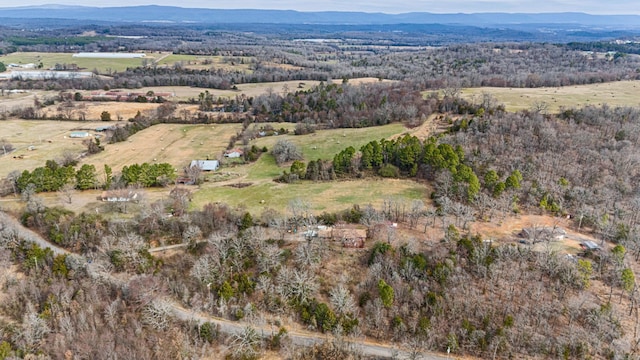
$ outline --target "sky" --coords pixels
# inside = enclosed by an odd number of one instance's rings
[[[245,9],[271,9],[309,11],[351,11],[392,13],[415,12],[455,13],[492,12],[523,12],[527,13],[550,12],[583,12],[593,14],[640,14],[640,3],[636,0],[482,0],[477,1],[461,0],[350,0],[328,0],[324,1],[312,0],[248,0],[238,1],[174,0],[110,0],[106,2],[99,2],[88,0],[24,0],[20,1],[6,0],[0,0],[0,7],[8,7],[51,4],[94,6],[167,5],[194,8]]]

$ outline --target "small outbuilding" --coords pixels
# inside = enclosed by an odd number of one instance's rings
[[[233,149],[225,151],[224,156],[224,157],[231,158],[238,158],[242,156],[244,152],[242,151],[244,150],[240,149],[236,148],[237,149]]]
[[[90,134],[88,132],[84,131],[75,131],[70,133],[70,138],[85,138],[90,136]]]
[[[600,250],[600,246],[595,243],[596,242],[590,241],[582,241],[580,245],[584,250],[593,251],[595,251]]]
[[[195,167],[199,167],[202,171],[214,171],[218,169],[219,167],[219,161],[217,160],[192,160],[189,167],[191,168]]]

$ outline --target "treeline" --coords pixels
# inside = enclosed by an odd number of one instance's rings
[[[464,149],[459,145],[454,147],[447,143],[440,142],[435,136],[423,141],[414,136],[408,134],[393,140],[383,139],[379,141],[372,141],[357,150],[350,146],[335,155],[332,161],[324,160],[310,161],[306,165],[299,161],[294,161],[290,168],[290,172],[284,172],[279,181],[290,182],[302,179],[317,181],[351,177],[361,178],[370,175],[375,175],[392,178],[405,177],[417,177],[425,179],[434,180],[444,176],[449,178],[447,193],[450,197],[465,202],[473,203],[481,189],[481,183],[476,173],[466,158]],[[515,170],[501,182],[497,173],[493,172],[485,182],[485,187],[491,190],[492,196],[499,196],[506,189],[519,188],[522,177],[519,171]]]
[[[65,190],[65,185],[81,190],[96,189],[100,187],[107,189],[116,188],[123,188],[129,186],[144,187],[165,186],[175,181],[176,175],[174,167],[167,163],[151,164],[147,163],[125,166],[120,174],[114,175],[112,169],[106,164],[104,168],[105,180],[102,185],[97,177],[97,172],[94,165],[84,164],[77,170],[71,165],[62,165],[53,160],[47,160],[45,167],[39,167],[31,171],[25,170],[19,174],[11,174],[7,180],[14,184],[14,188],[20,193],[31,192],[53,192]]]
[[[81,46],[92,43],[96,43],[108,39],[105,37],[77,36],[61,37],[49,37],[45,36],[27,37],[9,36],[3,40],[15,46],[47,45]]]
[[[208,42],[186,44],[187,49],[177,49],[172,41],[153,43],[153,48],[203,55],[223,54],[240,56],[239,62],[247,58],[251,67],[249,71],[233,69],[229,70],[213,66],[208,69],[191,69],[178,63],[171,67],[148,65],[105,74],[111,77],[94,77],[85,79],[9,80],[10,88],[60,90],[69,89],[138,88],[146,86],[189,86],[220,89],[231,89],[238,84],[264,82],[345,79],[364,77],[383,78],[410,82],[419,90],[449,87],[478,87],[482,86],[521,87],[562,86],[639,79],[640,58],[624,55],[634,51],[633,44],[621,45],[627,50],[608,56],[596,53],[589,54],[582,50],[592,45],[587,44],[561,45],[526,43],[504,43],[458,44],[435,48],[406,50],[392,47],[383,48],[354,45],[358,51],[346,51],[326,45],[302,45],[284,40],[280,40],[269,45],[256,45],[253,40],[242,44],[215,45]],[[89,43],[88,51],[105,50]],[[607,50],[599,43],[594,43],[593,50]],[[280,64],[290,65],[283,68]]]
[[[67,184],[74,182],[76,188],[84,190],[97,187],[97,179],[95,166],[86,164],[76,171],[73,165],[62,166],[53,160],[47,160],[45,167],[39,167],[30,172],[26,169],[15,180],[17,188],[20,192],[25,192],[30,185],[35,192],[52,192],[59,191]]]

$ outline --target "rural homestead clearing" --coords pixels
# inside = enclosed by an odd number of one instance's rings
[[[94,164],[98,170],[102,169],[104,164],[108,164],[116,171],[120,171],[123,166],[138,163],[170,163],[180,171],[194,159],[204,159],[208,157],[214,159],[220,156],[225,148],[229,138],[241,129],[241,124],[188,125],[172,124],[158,124],[135,134],[125,142],[105,145],[105,151],[87,158],[82,163]]]

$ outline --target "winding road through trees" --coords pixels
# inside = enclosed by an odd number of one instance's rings
[[[196,312],[183,307],[167,297],[165,300],[171,305],[171,313],[177,319],[184,321],[193,321],[201,324],[207,322],[217,325],[220,332],[232,335],[242,333],[246,327],[251,327],[264,338],[269,337],[277,333],[278,329],[267,324],[255,324],[233,321]],[[418,358],[428,360],[438,360],[451,359],[451,357],[430,353],[414,352],[389,344],[384,344],[360,338],[355,339],[345,339],[344,343],[362,355],[380,358]],[[0,230],[11,230],[17,238],[34,243],[43,248],[48,248],[56,255],[78,255],[52,244],[35,232],[25,227],[18,220],[0,210]],[[326,335],[298,330],[287,329],[287,335],[295,345],[304,346],[312,346],[330,339],[331,335]],[[110,273],[102,270],[93,263],[87,263],[87,271],[90,276],[119,286],[123,284],[123,280],[116,277]]]

